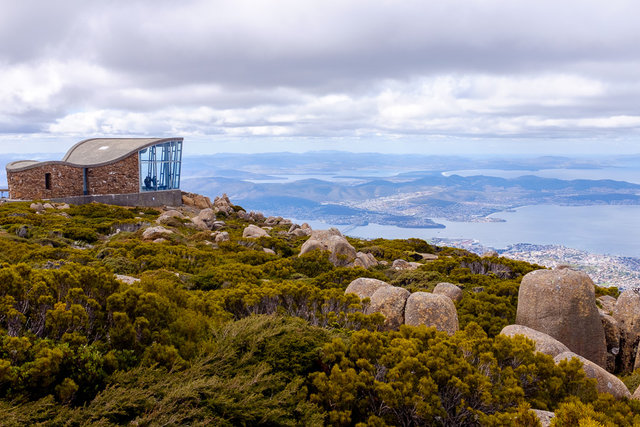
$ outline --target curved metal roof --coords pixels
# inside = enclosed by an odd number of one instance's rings
[[[42,162],[27,160],[12,162],[7,165],[5,169],[14,171],[27,169],[45,164],[69,164],[73,166],[85,167],[102,165],[114,162],[126,157],[146,147],[168,141],[182,141],[184,138],[94,138],[82,141],[74,145],[66,154],[61,161],[52,161]]]

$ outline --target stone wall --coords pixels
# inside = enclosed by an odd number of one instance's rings
[[[10,198],[23,200],[44,199],[55,197],[63,197],[83,194],[83,169],[71,166],[58,162],[47,162],[45,164],[19,171],[7,171],[7,179],[9,188]],[[45,174],[51,173],[50,185],[50,189],[46,189],[45,184]]]
[[[74,166],[60,162],[46,162],[41,165],[19,171],[7,171],[7,177],[10,193],[10,198],[26,200],[60,198],[84,195],[83,168]],[[87,168],[87,174],[88,194],[92,195],[107,194],[126,194],[139,192],[139,178],[138,155],[135,153],[117,162],[101,166]],[[48,190],[45,185],[45,177],[47,173],[51,174],[50,185]]]
[[[139,167],[138,154],[134,153],[128,157],[115,163],[103,166],[88,168],[88,184],[89,194],[95,195],[98,194],[118,194],[139,193]],[[75,195],[83,195],[82,191]]]

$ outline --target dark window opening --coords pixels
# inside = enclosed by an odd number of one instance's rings
[[[48,190],[52,189],[51,188],[51,173],[45,173],[45,188]]]

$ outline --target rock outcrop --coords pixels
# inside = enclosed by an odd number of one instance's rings
[[[595,301],[594,285],[589,276],[582,272],[569,269],[539,270],[531,272],[523,277],[519,291],[516,320],[517,324],[526,326],[551,336],[564,344],[572,351],[603,367],[606,367],[606,344],[604,330]]]
[[[404,323],[413,326],[422,325],[431,326],[450,335],[454,334],[459,328],[457,312],[452,300],[448,297],[444,295],[435,294],[424,292],[415,292],[410,295],[406,302],[404,318]]]
[[[293,224],[291,225],[287,233],[298,237],[309,236],[311,235],[312,231],[311,227],[306,223],[302,224],[303,225]]]
[[[568,347],[559,341],[548,335],[522,325],[508,325],[502,329],[501,334],[512,337],[518,335],[522,335],[535,342],[535,347],[536,351],[549,355],[554,357],[562,353],[570,351]]]
[[[458,302],[463,298],[463,293],[461,289],[457,286],[451,283],[446,282],[442,282],[437,284],[433,291],[433,294],[437,294],[444,295],[450,298],[454,302]]]
[[[359,278],[352,281],[347,287],[344,294],[352,293],[357,295],[361,299],[370,298],[376,291],[382,287],[387,287],[391,285],[383,281],[377,279],[369,278]]]
[[[597,390],[601,393],[610,393],[616,398],[630,398],[631,396],[630,392],[621,380],[601,367],[587,359],[581,356],[571,352],[565,352],[558,355],[554,358],[555,363],[558,363],[563,360],[569,360],[572,358],[578,358],[583,364],[583,369],[587,377],[596,379],[597,384]]]
[[[182,192],[182,201],[183,205],[200,209],[212,208],[212,203],[208,197],[193,193]]]
[[[636,358],[640,340],[640,290],[630,289],[621,293],[617,300],[612,313],[612,317],[616,320],[620,333],[620,354],[618,358],[618,371],[626,373],[630,372],[637,363]]]
[[[388,330],[394,330],[404,323],[405,313],[405,305],[410,293],[406,289],[392,286],[382,286],[373,293],[370,298],[370,304],[366,311],[366,314],[381,313],[386,318],[382,328]]]
[[[222,213],[226,215],[230,215],[234,213],[234,209],[232,204],[229,199],[226,193],[221,196],[215,197],[212,208],[213,208],[214,212],[218,213],[218,212]]]
[[[328,230],[316,230],[312,231],[310,238],[302,245],[299,257],[314,250],[330,251],[329,260],[336,266],[350,266],[356,258],[356,250],[337,229],[332,228]]]
[[[250,224],[243,230],[243,234],[242,237],[245,238],[252,238],[269,237],[269,235],[267,231],[255,225],[251,224]]]

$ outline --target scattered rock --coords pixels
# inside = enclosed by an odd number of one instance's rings
[[[44,209],[55,209],[55,207],[50,203],[45,203],[43,206]]]
[[[444,295],[421,292],[414,292],[407,298],[405,309],[405,324],[413,326],[423,325],[436,327],[437,330],[445,332],[450,335],[454,334],[459,328],[457,312],[452,300],[448,297]]]
[[[379,264],[373,255],[369,253],[357,252],[356,254],[356,258],[353,263],[354,267],[356,266],[368,269]]]
[[[356,250],[337,229],[333,228],[327,230],[316,230],[312,231],[311,236],[301,247],[301,251],[299,257],[314,250],[321,250],[330,252],[329,260],[335,265],[341,267],[350,265],[356,259]]]
[[[270,216],[265,219],[265,225],[272,226],[278,225],[283,219],[282,217],[278,217]]]
[[[406,289],[392,286],[383,286],[374,292],[370,298],[370,304],[365,314],[380,313],[385,316],[385,321],[382,327],[386,330],[394,330],[404,323],[405,304],[410,294]]]
[[[161,224],[166,224],[170,222],[173,218],[183,219],[184,215],[180,212],[176,210],[168,210],[160,215],[156,220],[156,223]]]
[[[555,357],[554,361],[556,364],[563,360],[569,360],[574,357],[580,360],[583,364],[583,368],[587,377],[596,379],[598,392],[611,394],[616,398],[630,398],[631,396],[630,392],[621,380],[601,367],[589,360],[579,355],[572,352],[563,352]]]
[[[392,268],[396,270],[414,270],[421,266],[422,264],[415,262],[409,262],[405,260],[399,259],[395,259],[392,264]]]
[[[153,239],[153,243],[162,243],[166,241],[168,241],[164,238],[158,238],[154,240]]]
[[[140,281],[140,279],[131,276],[123,275],[116,274],[115,276],[116,280],[118,280],[124,283],[128,284],[132,284]]]
[[[24,238],[28,238],[29,236],[29,227],[25,225],[23,225],[15,231],[16,235],[19,237]]]
[[[243,238],[252,238],[269,237],[269,235],[266,230],[263,229],[255,225],[251,224],[244,229],[243,234]]]
[[[218,230],[225,227],[226,225],[227,224],[223,221],[221,220],[217,220],[212,223],[212,229],[214,230]]]
[[[384,287],[391,286],[391,285],[383,281],[377,279],[369,278],[359,278],[352,281],[345,290],[345,294],[352,293],[356,294],[360,299],[370,298],[379,288]]]
[[[242,219],[246,221],[255,222],[263,222],[265,218],[263,214],[259,212],[254,212],[252,211],[248,213],[242,210],[241,210],[237,212],[237,216]]]
[[[263,250],[264,252],[269,254],[276,255],[276,252],[273,250],[269,248],[263,248]]]
[[[439,258],[438,255],[427,253],[419,253],[417,254],[421,256],[422,260],[429,261],[437,260]]]
[[[70,208],[69,204],[65,203],[64,204],[60,204],[56,205],[56,209],[61,210],[65,210],[70,209]]]
[[[543,410],[536,409],[532,409],[532,410],[536,415],[540,423],[541,427],[548,427],[551,425],[551,421],[554,417],[556,415],[552,412]]]
[[[229,233],[227,232],[215,231],[217,232],[212,233],[212,237],[214,237],[214,241],[217,243],[223,242],[225,241],[229,241],[230,239]]]
[[[595,301],[594,285],[589,276],[582,272],[569,269],[559,270],[539,270],[531,272],[523,277],[519,290],[516,320],[516,324],[523,325],[544,333],[556,339],[564,344],[572,351],[585,357],[602,367],[606,367],[606,344],[604,330]]]
[[[161,226],[157,226],[153,227],[148,227],[143,231],[142,238],[146,240],[155,240],[162,237],[173,233],[174,232]]]
[[[35,212],[40,212],[44,211],[44,207],[42,203],[38,202],[34,203],[31,203],[30,205],[30,209],[37,211]]]
[[[461,289],[457,286],[451,283],[446,282],[442,282],[437,284],[433,291],[434,294],[439,294],[444,295],[450,298],[454,302],[458,302],[463,298],[463,293]]]
[[[570,351],[568,347],[554,338],[548,335],[525,326],[519,325],[508,325],[502,329],[501,334],[511,337],[518,335],[522,335],[530,339],[535,342],[535,347],[536,351],[555,357],[559,354]]]

